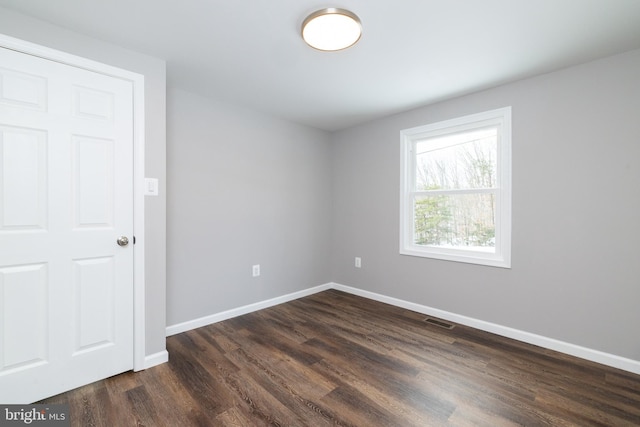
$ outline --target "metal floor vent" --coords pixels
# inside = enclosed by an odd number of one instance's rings
[[[448,329],[452,329],[456,326],[455,325],[439,320],[438,320],[431,318],[426,318],[423,320],[427,323],[438,326],[442,328]]]

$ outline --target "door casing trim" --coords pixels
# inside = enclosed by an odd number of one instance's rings
[[[133,196],[133,207],[134,213],[133,224],[134,234],[136,241],[133,247],[134,256],[133,265],[133,292],[134,318],[133,366],[134,372],[145,369],[146,346],[145,335],[145,237],[144,204],[145,152],[145,129],[144,76],[140,74],[71,54],[8,36],[0,34],[0,47],[8,49],[109,76],[126,80],[131,82],[133,86],[133,125],[134,129],[133,142],[134,147]]]

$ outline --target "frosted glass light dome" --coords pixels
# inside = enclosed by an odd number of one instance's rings
[[[314,12],[305,19],[302,25],[302,37],[308,45],[316,49],[324,51],[335,51],[345,49],[353,45],[360,39],[362,32],[362,28],[360,20],[355,14],[345,9],[333,8],[326,8]]]

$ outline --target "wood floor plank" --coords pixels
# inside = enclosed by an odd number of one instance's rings
[[[126,373],[44,400],[49,403],[69,403],[72,426],[240,426],[244,427],[263,426],[488,426],[640,426],[640,376],[460,325],[447,329],[427,323],[422,314],[334,290],[330,290],[170,337],[166,344],[171,358],[168,363],[137,373]]]
[[[175,373],[169,364],[165,364],[140,372],[136,374],[156,403],[160,418],[165,419],[168,426],[204,426],[209,425],[209,418],[205,416],[205,412],[201,410],[198,401],[193,398],[186,386]],[[174,408],[181,408],[178,412]]]
[[[314,425],[345,425],[332,411],[325,407],[312,395],[305,393],[306,385],[290,382],[286,372],[279,372],[274,369],[274,359],[261,357],[258,353],[239,349],[229,355],[235,362],[247,367],[245,373],[252,381],[263,389],[268,397],[276,400],[266,405],[272,410],[276,407],[281,407],[280,412],[285,414],[291,412],[289,416],[283,417],[294,425],[303,425],[308,422]]]
[[[252,419],[247,416],[244,410],[232,407],[218,416],[215,421],[212,421],[210,425],[214,425],[222,427],[240,427],[270,425],[265,421]]]
[[[392,395],[386,390],[375,386],[367,380],[344,369],[342,366],[323,360],[312,366],[315,370],[328,378],[332,378],[334,383],[343,384],[359,391],[384,407],[389,411],[401,416],[406,420],[411,420],[411,423],[424,426],[429,425],[435,425],[443,420],[434,412],[425,412],[415,407],[405,400],[402,396]]]

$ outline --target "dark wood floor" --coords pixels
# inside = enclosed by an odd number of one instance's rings
[[[424,315],[331,290],[168,338],[169,363],[137,373],[127,373],[74,390],[47,400],[51,403],[70,403],[72,425],[83,426],[306,426],[491,426],[536,425],[617,426],[640,425],[640,376],[582,360],[459,325],[450,330],[426,323]]]

